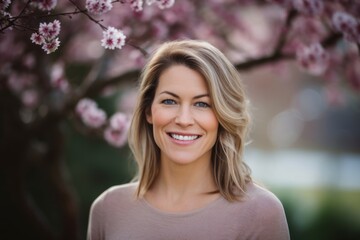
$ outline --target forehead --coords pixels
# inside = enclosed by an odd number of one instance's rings
[[[166,91],[170,91],[179,92],[184,91],[190,93],[194,92],[203,94],[208,93],[208,87],[204,77],[198,72],[184,65],[176,64],[178,65],[173,65],[164,70],[160,75],[158,84],[156,92]]]

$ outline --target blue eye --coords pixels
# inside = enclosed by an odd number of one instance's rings
[[[203,102],[198,102],[194,104],[196,105],[194,106],[204,108],[208,108],[211,106],[207,103]]]
[[[173,100],[171,99],[166,99],[161,102],[162,103],[166,105],[172,105],[177,103]]]

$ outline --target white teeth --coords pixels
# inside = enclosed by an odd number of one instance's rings
[[[199,137],[195,135],[193,136],[188,136],[175,134],[171,134],[171,137],[178,140],[185,141],[195,140],[195,139]]]

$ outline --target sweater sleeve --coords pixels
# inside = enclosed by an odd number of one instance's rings
[[[88,227],[87,234],[87,240],[100,240],[105,239],[104,236],[104,230],[105,218],[103,202],[104,202],[104,194],[100,196],[93,202],[93,203],[90,210]]]
[[[257,207],[257,225],[258,226],[257,235],[256,239],[267,240],[289,240],[290,238],[289,231],[284,209],[280,201],[274,194],[268,192],[262,196],[258,202]]]

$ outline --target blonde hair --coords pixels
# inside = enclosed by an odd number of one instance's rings
[[[137,197],[143,196],[150,187],[158,175],[160,167],[160,151],[153,138],[152,126],[145,119],[151,108],[160,75],[169,67],[175,65],[183,65],[200,73],[206,81],[212,101],[212,107],[219,122],[218,136],[212,152],[212,162],[215,181],[221,195],[226,199],[230,201],[241,199],[246,189],[246,183],[251,181],[250,170],[243,160],[243,152],[249,124],[248,101],[244,93],[238,72],[230,62],[217,48],[206,42],[195,40],[185,40],[164,43],[153,54],[144,68],[141,77],[138,100],[133,117],[129,134],[129,144],[138,165],[138,174],[137,179],[139,183],[137,191]]]

